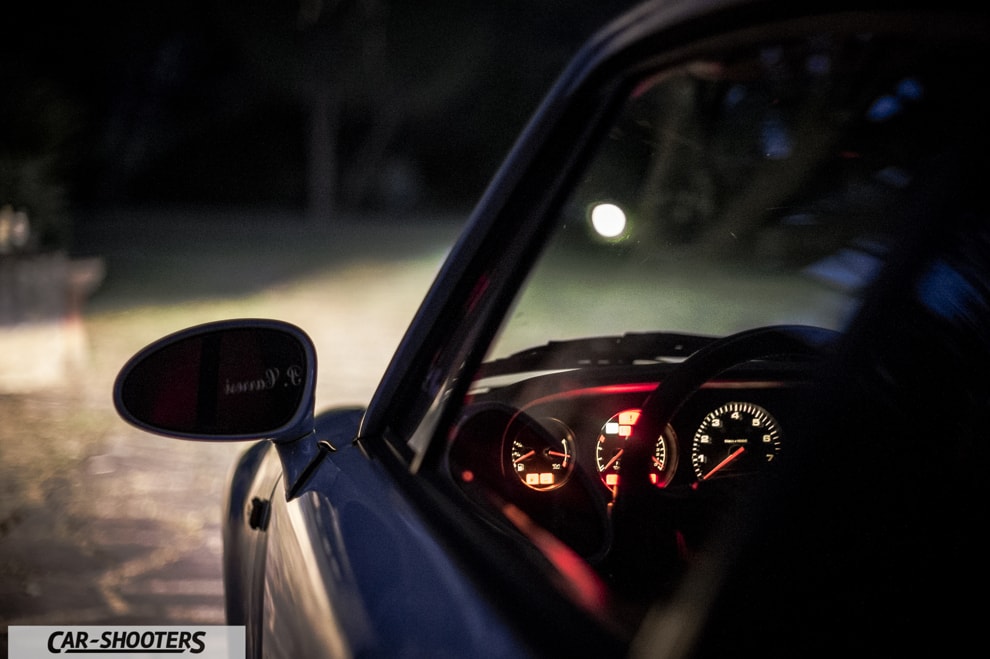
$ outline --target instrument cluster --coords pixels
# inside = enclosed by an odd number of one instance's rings
[[[637,404],[657,385],[648,382],[638,387],[631,386],[616,394],[611,387],[584,389],[541,400],[519,410],[506,427],[501,440],[501,468],[507,477],[514,476],[526,487],[543,493],[565,486],[578,467],[595,474],[603,487],[613,493],[620,482],[625,445],[642,413]],[[660,436],[652,439],[650,479],[655,486],[749,475],[770,468],[785,446],[785,432],[772,410],[786,404],[787,390],[782,383],[752,383],[744,387],[711,385],[698,392]],[[522,414],[531,418],[531,424],[518,422]],[[546,432],[532,432],[532,421]]]
[[[472,396],[450,443],[448,457],[452,478],[473,498],[512,504],[577,548],[593,554],[607,538],[608,510],[622,480],[622,460],[627,442],[642,414],[641,406],[662,380],[662,372],[645,379],[640,372],[637,379],[575,380],[574,374],[555,374]],[[803,379],[797,374],[762,372],[708,382],[685,401],[660,437],[652,438],[650,480],[656,487],[696,489],[709,482],[745,482],[772,468],[794,440],[787,430],[797,425]]]

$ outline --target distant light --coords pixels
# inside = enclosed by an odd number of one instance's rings
[[[627,220],[625,212],[615,204],[609,203],[601,203],[594,206],[591,211],[590,217],[593,228],[599,235],[605,238],[616,238],[622,235],[626,228]]]
[[[925,94],[924,87],[920,81],[914,78],[908,77],[901,80],[896,87],[896,94],[888,94],[877,98],[867,111],[867,118],[871,121],[878,123],[889,119],[904,111],[904,102],[916,102],[921,100]]]
[[[764,153],[765,157],[771,160],[784,160],[790,157],[793,151],[793,146],[792,141],[785,125],[778,117],[771,116],[765,119],[761,128]]]
[[[902,80],[897,86],[897,93],[900,98],[913,101],[919,101],[924,95],[924,88],[921,82],[916,79],[908,77]]]
[[[902,104],[898,97],[891,95],[883,95],[875,100],[867,111],[867,119],[875,123],[883,122],[900,113],[902,109]]]

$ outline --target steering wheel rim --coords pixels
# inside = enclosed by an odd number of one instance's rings
[[[614,553],[617,561],[638,563],[634,570],[642,572],[662,561],[662,553],[672,554],[676,551],[662,529],[653,529],[654,525],[669,524],[674,529],[673,500],[684,503],[682,496],[656,487],[649,481],[650,438],[659,436],[689,397],[703,385],[730,368],[754,360],[786,356],[819,357],[837,342],[838,332],[814,326],[798,325],[779,325],[754,328],[718,339],[695,352],[669,374],[644,400],[640,416],[627,443],[623,459],[623,477],[619,483],[613,507]]]

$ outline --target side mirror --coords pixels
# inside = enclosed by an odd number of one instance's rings
[[[304,436],[313,430],[314,395],[316,371],[315,349],[311,340],[302,330],[286,323],[268,320],[233,320],[206,324],[177,332],[146,347],[127,362],[117,377],[114,388],[114,402],[117,412],[124,420],[141,429],[158,434],[185,439],[226,440],[268,439],[288,441]]]

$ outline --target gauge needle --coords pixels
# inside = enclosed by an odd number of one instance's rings
[[[613,456],[601,469],[601,471],[605,471],[611,467],[620,457],[624,451],[624,448],[618,450]]]
[[[565,453],[548,450],[546,455],[551,456],[560,457],[564,458],[563,464],[566,466],[567,460],[569,457],[569,455]]]
[[[524,461],[536,454],[536,450],[531,450],[524,454],[513,460],[513,463],[518,463]]]
[[[703,480],[706,480],[736,459],[745,452],[745,446],[741,446],[731,453],[711,470],[704,475]]]

